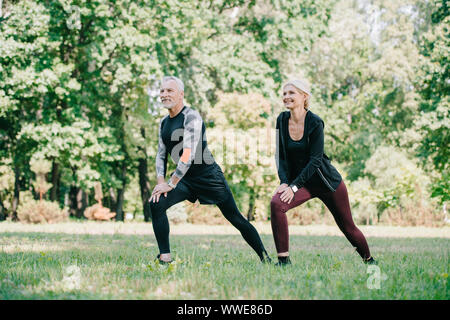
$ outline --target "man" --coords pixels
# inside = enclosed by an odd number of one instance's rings
[[[159,128],[159,143],[156,161],[157,184],[154,189],[150,198],[153,228],[160,252],[158,257],[160,263],[168,263],[172,261],[169,242],[169,225],[166,210],[173,205],[182,201],[187,200],[193,203],[198,199],[201,204],[216,204],[229,222],[239,230],[246,241],[258,255],[262,262],[271,262],[256,229],[242,216],[237,207],[230,189],[220,168],[217,164],[208,148],[205,136],[205,126],[199,113],[193,109],[184,105],[183,101],[184,95],[184,86],[182,81],[176,77],[169,76],[163,78],[160,91],[160,98],[164,107],[168,109],[169,114],[161,120]],[[175,171],[167,182],[165,180],[168,155],[169,153],[177,166]]]

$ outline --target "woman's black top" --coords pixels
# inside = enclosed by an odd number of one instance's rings
[[[296,177],[300,174],[303,167],[305,166],[306,158],[298,155],[304,155],[307,151],[307,146],[306,139],[304,135],[300,140],[294,140],[290,137],[289,132],[287,132],[287,155],[288,167],[292,169],[291,177]],[[288,131],[288,125],[286,127]]]
[[[310,111],[308,111],[305,117],[304,131],[303,136],[299,141],[295,141],[290,137],[288,128],[290,115],[290,111],[284,111],[278,116],[276,125],[277,133],[276,163],[281,184],[296,185],[299,189],[303,187],[311,187],[334,192],[342,180],[341,176],[331,163],[329,159],[324,152],[324,123],[322,119]]]

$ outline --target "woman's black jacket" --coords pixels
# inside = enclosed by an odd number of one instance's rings
[[[330,160],[324,153],[324,122],[320,117],[310,111],[305,115],[304,136],[307,140],[307,153],[303,168],[298,176],[292,177],[292,168],[289,168],[289,163],[287,160],[287,136],[290,132],[286,126],[291,112],[285,111],[278,116],[276,126],[277,143],[276,144],[276,162],[281,185],[285,183],[291,186],[296,185],[299,189],[303,187],[307,187],[312,184],[322,183],[329,190],[334,192],[342,180],[341,176],[335,168],[331,165]]]

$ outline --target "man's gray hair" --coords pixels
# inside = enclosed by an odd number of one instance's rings
[[[174,76],[164,76],[162,80],[162,83],[164,83],[168,81],[173,80],[175,81],[179,89],[184,92],[184,85],[182,80]]]

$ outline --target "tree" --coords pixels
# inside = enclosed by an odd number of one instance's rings
[[[246,209],[248,220],[254,220],[256,215],[260,218],[267,219],[267,207],[270,202],[270,197],[278,182],[276,174],[275,162],[272,156],[275,144],[275,133],[268,117],[271,107],[269,101],[259,94],[253,93],[247,94],[221,93],[219,97],[219,102],[208,113],[207,117],[211,122],[208,131],[209,145],[216,160],[222,167],[226,178],[241,208]]]
[[[420,39],[418,44],[421,51],[421,62],[419,66],[415,85],[420,96],[420,112],[417,116],[417,130],[421,138],[417,149],[419,157],[424,161],[425,167],[432,168],[438,171],[439,175],[434,178],[433,195],[439,198],[442,205],[450,200],[449,171],[449,153],[450,137],[449,131],[450,125],[450,102],[449,97],[450,87],[448,82],[449,76],[449,47],[450,43],[448,31],[448,25],[450,20],[448,2],[435,0],[430,2],[424,10],[429,9],[432,13],[428,16],[429,28]]]

